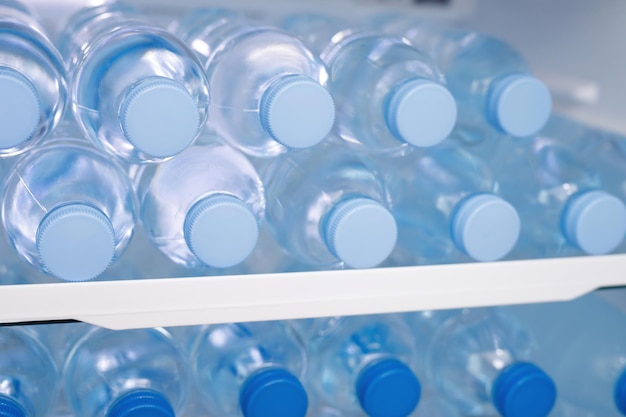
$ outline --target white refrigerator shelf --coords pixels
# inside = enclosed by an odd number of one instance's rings
[[[9,285],[0,287],[0,323],[74,319],[113,329],[185,325],[226,322],[236,322],[423,310],[568,300],[598,288],[626,285],[626,255],[605,256],[410,267],[255,275],[155,279],[69,283]]]

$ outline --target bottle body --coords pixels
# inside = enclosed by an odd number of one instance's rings
[[[330,143],[313,149],[295,152],[279,158],[265,170],[262,176],[266,188],[267,206],[267,222],[277,241],[299,261],[311,265],[343,265],[354,267],[372,267],[383,261],[390,253],[395,244],[397,233],[395,221],[389,212],[391,202],[380,173],[358,154],[338,144]],[[354,222],[352,227],[341,223],[342,219]],[[350,208],[354,203],[358,206],[356,213]]]
[[[289,326],[281,322],[248,323],[213,325],[201,327],[195,338],[191,351],[192,369],[203,400],[212,413],[230,415],[256,416],[264,410],[263,401],[277,400],[276,407],[273,411],[273,415],[300,417],[305,415],[308,404],[307,396],[299,381],[306,371],[306,354],[301,341]],[[293,402],[281,400],[274,395],[292,396]],[[273,392],[267,389],[273,383],[278,390]]]
[[[395,154],[404,154],[412,147],[430,147],[444,140],[450,133],[456,121],[456,103],[444,85],[443,77],[431,59],[399,38],[353,27],[341,20],[319,15],[306,14],[289,17],[282,26],[310,44],[312,49],[318,52],[329,68],[330,78],[330,88],[337,106],[337,131],[343,139],[374,153]]]
[[[111,416],[121,412],[120,407],[125,405],[120,400],[130,398],[137,394],[135,401],[145,408],[159,414],[173,416],[181,412],[186,400],[188,389],[187,367],[169,333],[162,329],[146,329],[113,331],[101,328],[89,327],[70,351],[64,367],[64,380],[69,402],[75,414],[92,417]],[[133,415],[132,410],[126,414]]]
[[[141,19],[126,7],[119,5],[107,5],[86,9],[73,16],[60,39],[72,83],[71,93],[74,115],[88,138],[98,147],[131,163],[162,162],[179,153],[194,142],[207,118],[209,97],[208,83],[200,63],[190,49],[174,36],[163,30],[142,23]]]
[[[394,203],[394,213],[399,225],[398,249],[394,255],[395,263],[407,265],[458,262],[470,259],[482,261],[492,261],[504,257],[514,246],[519,235],[520,223],[516,208],[497,195],[499,186],[488,166],[463,147],[451,142],[431,149],[420,155],[409,155],[400,162],[401,166],[386,176]]]
[[[142,222],[151,239],[169,258],[182,265],[193,268],[205,265],[223,268],[231,266],[244,260],[254,249],[265,210],[265,202],[263,185],[254,167],[242,154],[227,146],[218,143],[213,136],[201,139],[207,143],[195,145],[175,158],[155,167],[146,167],[140,178],[139,195]],[[202,212],[193,208],[201,207]]]
[[[3,353],[0,360],[0,403],[5,414],[23,417],[30,416],[37,417],[45,417],[51,410],[56,400],[59,382],[58,371],[48,351],[40,342],[32,331],[24,327],[5,327],[0,330],[0,348]]]
[[[84,280],[94,278],[102,272],[122,254],[133,235],[135,220],[136,202],[131,183],[117,164],[105,155],[92,148],[83,138],[56,138],[45,145],[26,155],[16,164],[6,182],[6,189],[2,207],[2,219],[11,243],[20,256],[39,269],[65,280]]]
[[[611,305],[598,294],[590,294],[566,303],[544,303],[536,305],[507,307],[511,314],[519,318],[536,336],[541,362],[555,379],[559,389],[559,396],[574,409],[578,408],[594,411],[594,415],[615,416],[623,415],[626,410],[626,400],[623,394],[623,388],[626,384],[625,351],[626,339],[620,330],[625,318],[623,312]]]
[[[548,416],[556,398],[556,389],[550,377],[543,371],[529,361],[535,357],[536,345],[531,335],[520,323],[496,310],[477,309],[475,310],[464,310],[455,316],[448,318],[435,330],[425,358],[426,375],[436,388],[440,392],[464,415],[490,415],[497,411],[504,417],[521,415]]]
[[[319,406],[328,405],[347,415],[358,415],[364,411],[371,416],[407,416],[416,408],[420,397],[421,386],[412,369],[416,361],[414,340],[409,329],[397,316],[390,315],[341,317],[293,321],[294,325],[306,341],[309,349],[310,364],[306,379],[311,391],[315,393],[319,399]],[[377,389],[390,389],[386,393],[385,406],[381,409],[377,403]],[[402,388],[396,387],[395,383],[402,383]],[[387,369],[386,374],[380,370]]]
[[[0,3],[0,97],[0,157],[10,157],[30,149],[50,133],[62,118],[66,106],[67,96],[67,86],[66,75],[61,56],[46,35],[40,25],[24,6],[17,2],[4,1]]]
[[[322,62],[311,53],[300,41],[277,29],[260,25],[236,13],[221,9],[202,9],[177,23],[173,30],[192,47],[201,58],[211,85],[211,127],[235,147],[244,152],[257,157],[272,157],[293,148],[305,148],[315,145],[325,138],[334,123],[334,106],[332,98],[326,90],[328,74]],[[233,94],[233,86],[237,86],[237,94]]]

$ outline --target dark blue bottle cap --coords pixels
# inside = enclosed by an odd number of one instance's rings
[[[10,397],[5,395],[0,394],[0,417],[27,417],[26,411],[24,409],[17,401]]]
[[[300,381],[290,372],[281,368],[271,368],[256,372],[247,378],[240,391],[240,406],[245,417],[305,417],[308,406],[308,397]]]
[[[125,393],[118,397],[109,408],[105,417],[175,417],[175,413],[169,401],[160,393],[156,391],[148,389],[136,389]]]
[[[618,379],[615,385],[614,399],[616,406],[620,412],[624,415],[626,415],[626,370],[624,370]]]
[[[555,385],[551,378],[542,370],[532,363],[518,362],[505,367],[496,379],[492,389],[492,398],[495,406],[502,416],[507,417],[547,417],[554,405],[557,393]]]
[[[408,366],[396,359],[384,359],[368,365],[359,373],[356,383],[357,396],[364,411],[371,417],[405,417],[411,414],[418,404],[421,393],[421,386],[418,379]]]

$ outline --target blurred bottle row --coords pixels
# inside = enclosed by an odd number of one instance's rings
[[[261,417],[349,416],[390,417],[459,417],[463,416],[542,417],[620,416],[626,414],[626,339],[623,330],[626,314],[595,294],[571,302],[495,308],[301,320],[113,331],[78,323],[0,328],[0,414],[4,417],[37,417],[64,415],[87,417],[118,417],[195,415]]]
[[[292,15],[279,24],[283,29],[255,22],[244,15],[221,9],[201,9],[172,23],[169,32],[150,24],[147,18],[128,6],[116,4],[84,9],[72,16],[54,46],[26,8],[12,0],[0,0],[0,92],[0,154],[5,175],[1,217],[9,241],[21,258],[45,273],[71,282],[96,278],[123,255],[139,223],[155,246],[171,260],[192,270],[215,271],[240,265],[243,272],[255,272],[254,262],[267,258],[264,272],[429,264],[611,253],[621,246],[626,230],[623,139],[551,114],[551,94],[514,49],[497,39],[475,32],[440,27],[398,16],[380,16],[358,24],[320,15]],[[71,103],[72,116],[63,117],[66,102]],[[260,234],[275,244],[258,245]]]

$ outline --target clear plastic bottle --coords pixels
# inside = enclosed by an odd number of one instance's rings
[[[154,244],[172,260],[190,268],[205,266],[224,268],[232,266],[245,260],[255,248],[265,211],[265,201],[263,185],[254,167],[244,155],[226,145],[219,143],[213,135],[207,134],[198,141],[204,143],[195,145],[171,160],[155,166],[146,166],[139,179],[138,190],[142,223]]]
[[[309,51],[303,43],[284,32],[272,27],[259,24],[238,13],[223,9],[216,8],[196,10],[170,28],[189,44],[202,59],[211,85],[211,113],[210,126],[232,145],[247,153],[259,157],[270,157],[285,152],[291,148],[306,148],[321,142],[333,127],[335,112],[333,100],[326,88],[328,74],[322,62]]]
[[[536,134],[547,121],[551,111],[552,101],[550,92],[543,82],[533,76],[529,65],[521,54],[502,40],[486,34],[462,29],[445,27],[393,14],[377,17],[369,23],[386,32],[402,36],[415,46],[431,56],[445,75],[448,87],[458,102],[458,124],[467,140],[471,142],[480,141],[490,136],[489,131],[501,132],[514,137],[527,137]]]
[[[455,100],[444,84],[443,77],[435,65],[428,57],[399,38],[359,29],[340,19],[314,14],[304,14],[290,16],[281,24],[284,28],[304,40],[314,52],[319,54],[329,68],[330,78],[330,89],[337,104],[337,130],[341,137],[348,142],[361,145],[373,153],[402,154],[410,147],[430,147],[444,140],[450,133],[455,125],[457,113]]]
[[[308,347],[310,362],[305,384],[307,388],[319,398],[319,403],[329,405],[345,415],[359,415],[364,412],[371,417],[405,417],[411,414],[418,405],[421,393],[421,385],[412,368],[416,361],[414,339],[410,330],[396,315],[378,315],[299,320],[291,322],[303,337]]]
[[[491,167],[499,182],[502,195],[519,210],[522,226],[519,244],[513,255],[517,257],[543,257],[570,256],[584,254],[596,255],[610,253],[622,242],[626,233],[626,207],[621,199],[603,181],[592,161],[582,154],[557,120],[551,120],[543,131],[537,136],[517,145],[511,142],[495,161],[491,162]]]
[[[195,141],[208,116],[209,94],[208,83],[201,64],[191,49],[167,31],[147,24],[137,12],[127,6],[116,4],[85,8],[73,15],[60,37],[59,48],[63,55],[72,81],[71,93],[74,115],[89,139],[97,146],[131,163],[161,162],[179,153]]]
[[[409,265],[459,262],[471,259],[481,261],[495,261],[507,255],[516,244],[520,231],[520,219],[516,209],[499,195],[498,183],[485,163],[457,144],[449,142],[425,151],[421,154],[409,155],[396,162],[396,167],[386,173],[392,199],[394,203],[393,214],[398,223],[398,247],[392,256],[395,263]]]
[[[41,343],[33,332],[24,327],[1,327],[0,332],[0,382],[0,416],[5,417],[43,417],[48,416],[56,401],[59,383],[58,371],[49,352]]]
[[[61,56],[48,38],[40,24],[23,4],[13,0],[0,0],[0,157],[10,157],[30,149],[51,132],[62,118],[66,106],[67,96],[66,74]]]
[[[626,319],[626,314],[605,300],[598,294],[590,294],[572,301],[513,306],[506,308],[508,312],[521,320],[536,336],[539,349],[539,358],[558,384],[560,398],[565,401],[573,408],[593,411],[593,415],[607,417],[617,417],[626,415],[626,336],[623,330]]]
[[[450,401],[463,415],[470,416],[492,415],[497,412],[504,417],[546,417],[552,408],[556,399],[556,387],[549,375],[531,361],[537,356],[537,348],[531,335],[519,322],[497,310],[489,309],[462,310],[454,316],[446,318],[441,325],[436,327],[434,333],[415,335],[419,337],[432,338],[425,355],[425,375],[439,393]]]
[[[567,147],[580,158],[584,156],[584,164],[590,167],[590,170],[596,172],[603,187],[612,192],[622,200],[626,200],[626,139],[624,135],[603,130],[560,115],[554,114],[545,128],[540,134],[554,138]]]
[[[285,322],[258,322],[256,323],[224,324],[206,326],[198,328],[191,350],[192,371],[202,399],[213,415],[222,415],[252,417],[305,417],[308,406],[308,397],[300,381],[306,370],[307,362],[304,346],[293,330]]]
[[[461,414],[449,403],[445,397],[434,394],[428,393],[421,399],[418,407],[412,417],[461,417]]]
[[[78,340],[70,350],[65,363],[63,378],[68,399],[74,414],[86,417],[127,417],[151,415],[161,417],[174,417],[183,413],[189,389],[188,366],[169,333],[162,329],[110,330],[89,326],[85,326]]]
[[[266,168],[262,176],[266,191],[267,205],[266,221],[277,241],[297,260],[309,265],[320,266],[364,268],[377,266],[388,257],[396,243],[397,227],[390,210],[390,199],[380,174],[362,157],[347,147],[330,142],[314,149],[293,152],[279,158]]]
[[[108,156],[94,149],[85,139],[58,137],[24,155],[16,164],[6,181],[6,187],[2,205],[2,220],[10,241],[21,257],[40,270],[64,280],[79,281],[95,278],[119,258],[126,248],[133,234],[136,215],[136,199],[130,181],[120,166]]]

